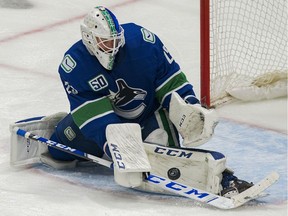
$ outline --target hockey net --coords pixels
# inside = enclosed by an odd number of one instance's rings
[[[288,38],[287,21],[288,17],[287,4],[287,0],[201,0],[201,12],[201,102],[208,107],[220,105],[236,98],[243,100],[256,100],[269,99],[287,95],[288,52],[287,48]]]

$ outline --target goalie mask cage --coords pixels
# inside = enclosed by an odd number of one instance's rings
[[[232,99],[228,92],[232,89],[245,87],[258,82],[258,86],[265,85],[272,83],[276,80],[283,78],[287,80],[287,18],[287,0],[200,0],[201,40],[201,101],[204,106],[210,107],[219,105],[227,102]],[[262,77],[259,80],[264,83],[259,84],[258,77]],[[247,95],[247,90],[242,92]]]

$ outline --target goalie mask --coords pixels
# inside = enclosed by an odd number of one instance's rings
[[[82,40],[84,44],[88,50],[91,54],[96,56],[101,65],[108,70],[112,70],[116,54],[119,50],[120,47],[124,46],[125,42],[124,35],[124,30],[119,24],[114,14],[109,10],[101,6],[99,7],[95,7],[91,12],[86,15],[82,24],[81,25],[81,30]]]

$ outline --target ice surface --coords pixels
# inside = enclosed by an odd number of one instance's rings
[[[228,165],[233,168],[239,177],[256,182],[274,169],[281,174],[279,182],[268,189],[270,196],[249,203],[241,208],[229,211],[223,211],[179,197],[148,194],[120,187],[114,183],[111,170],[90,164],[73,170],[57,171],[42,165],[17,169],[9,166],[9,123],[29,117],[51,114],[60,111],[68,111],[69,107],[64,91],[58,78],[57,68],[63,54],[70,45],[80,38],[79,24],[84,14],[97,4],[110,7],[118,17],[120,22],[137,22],[159,35],[194,85],[196,92],[199,96],[199,10],[198,0],[135,0],[119,1],[107,0],[91,1],[69,0],[56,1],[25,0],[11,1],[0,0],[1,25],[0,34],[0,194],[0,216],[48,216],[52,215],[67,216],[86,215],[109,216],[151,215],[164,216],[188,215],[241,216],[259,215],[264,216],[287,216],[287,98],[253,103],[239,103],[225,106],[219,110],[221,121],[216,130],[215,137],[208,143],[201,147],[222,152],[228,157]]]

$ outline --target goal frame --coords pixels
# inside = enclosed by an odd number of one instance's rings
[[[202,106],[209,108],[211,104],[210,103],[210,14],[209,10],[210,4],[210,0],[200,0],[200,99]]]

